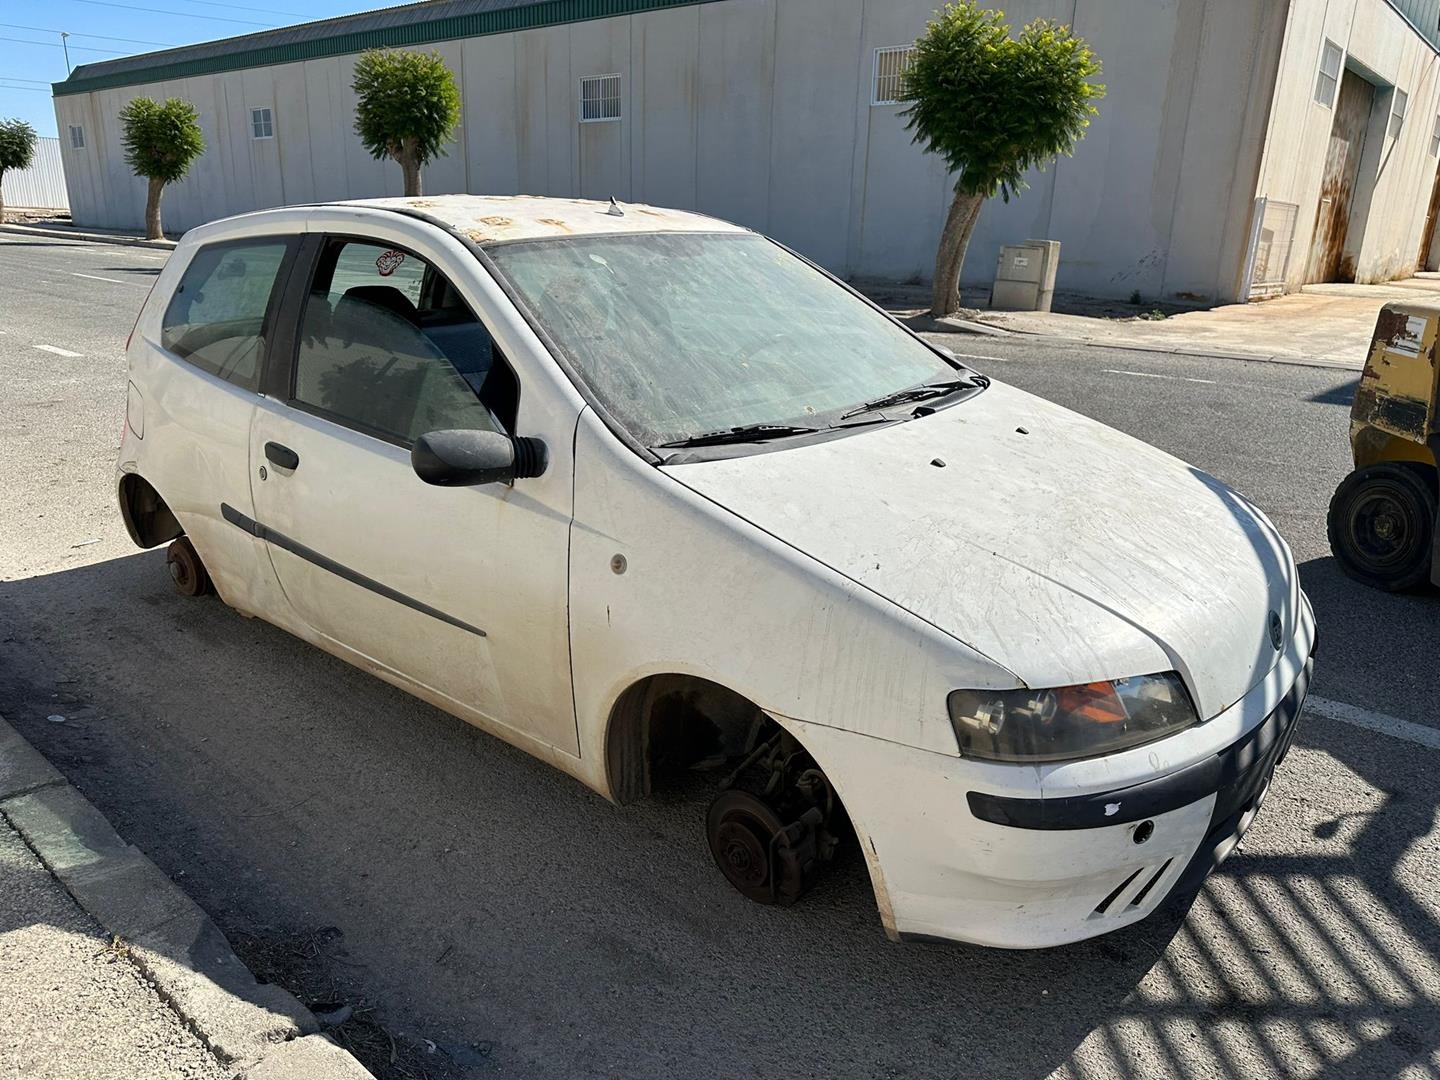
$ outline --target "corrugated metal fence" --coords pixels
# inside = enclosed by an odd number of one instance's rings
[[[30,168],[18,171],[9,169],[3,176],[3,202],[6,210],[25,208],[68,209],[69,205],[63,169],[59,138],[42,138],[37,140],[35,157]]]

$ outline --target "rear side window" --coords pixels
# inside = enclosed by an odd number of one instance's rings
[[[282,239],[212,245],[199,250],[188,265],[165,313],[162,326],[162,344],[168,351],[207,372],[251,391],[259,390],[267,310],[288,246]]]

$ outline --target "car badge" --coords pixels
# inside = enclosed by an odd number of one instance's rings
[[[1282,651],[1284,643],[1284,628],[1280,614],[1272,609],[1269,613],[1269,634],[1271,642],[1276,651]]]

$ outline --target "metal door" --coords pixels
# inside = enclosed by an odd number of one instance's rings
[[[1344,73],[1336,102],[1306,278],[1307,282],[1327,282],[1353,278],[1353,268],[1348,275],[1344,273],[1344,256],[1349,220],[1374,99],[1374,86],[1347,69]]]
[[[1433,185],[1427,215],[1422,231],[1416,262],[1416,270],[1430,270],[1429,261],[1438,217],[1440,217],[1440,171],[1438,171]]]

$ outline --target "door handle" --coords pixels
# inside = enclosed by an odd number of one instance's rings
[[[293,450],[281,444],[274,442],[267,442],[264,447],[264,452],[267,459],[278,468],[293,470],[297,468],[299,463],[299,457]]]

